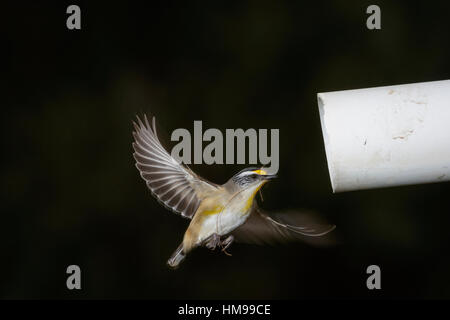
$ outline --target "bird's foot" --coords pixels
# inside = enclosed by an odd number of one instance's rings
[[[227,238],[222,241],[219,235],[218,234],[214,234],[205,242],[205,246],[209,249],[214,250],[219,246],[221,247],[221,251],[225,253],[226,255],[231,256],[231,254],[230,253],[226,251],[233,242],[234,240],[234,236],[230,234]]]
[[[207,248],[211,250],[215,250],[215,248],[221,244],[220,236],[217,234],[215,233],[206,241],[205,245]]]
[[[222,248],[222,252],[229,256],[231,256],[233,255],[225,250],[232,244],[234,240],[234,236],[233,235],[229,235],[226,239],[221,242],[220,244]]]

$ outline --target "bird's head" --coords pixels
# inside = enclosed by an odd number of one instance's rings
[[[242,190],[245,189],[255,188],[259,189],[262,185],[268,181],[277,177],[275,174],[268,173],[266,168],[246,168],[236,174],[230,179],[235,186]]]

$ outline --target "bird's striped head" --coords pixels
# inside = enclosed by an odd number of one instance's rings
[[[241,171],[234,175],[231,179],[234,183],[236,185],[242,188],[245,188],[257,185],[261,185],[269,180],[276,178],[276,175],[268,173],[265,168],[261,168],[251,167],[252,168],[247,168]]]

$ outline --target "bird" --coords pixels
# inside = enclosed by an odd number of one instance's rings
[[[135,165],[151,193],[165,208],[191,220],[184,234],[182,242],[168,260],[167,265],[175,270],[185,258],[189,252],[198,247],[205,247],[212,250],[219,248],[227,255],[231,255],[227,250],[234,241],[246,243],[261,244],[268,244],[276,242],[282,242],[311,237],[322,237],[335,229],[336,225],[318,224],[307,215],[298,215],[286,213],[269,214],[260,209],[255,198],[263,185],[277,177],[266,168],[250,167],[240,171],[234,175],[225,183],[221,185],[209,181],[199,176],[186,165],[178,161],[164,148],[159,139],[156,130],[155,117],[152,117],[152,126],[144,113],[143,121],[136,115],[137,120],[133,122],[134,129],[132,133],[134,138],[132,145],[134,152]],[[294,223],[287,223],[290,219]]]

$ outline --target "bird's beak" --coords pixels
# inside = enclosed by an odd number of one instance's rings
[[[265,180],[271,180],[277,178],[277,175],[273,174],[274,175],[264,175],[261,177]]]

